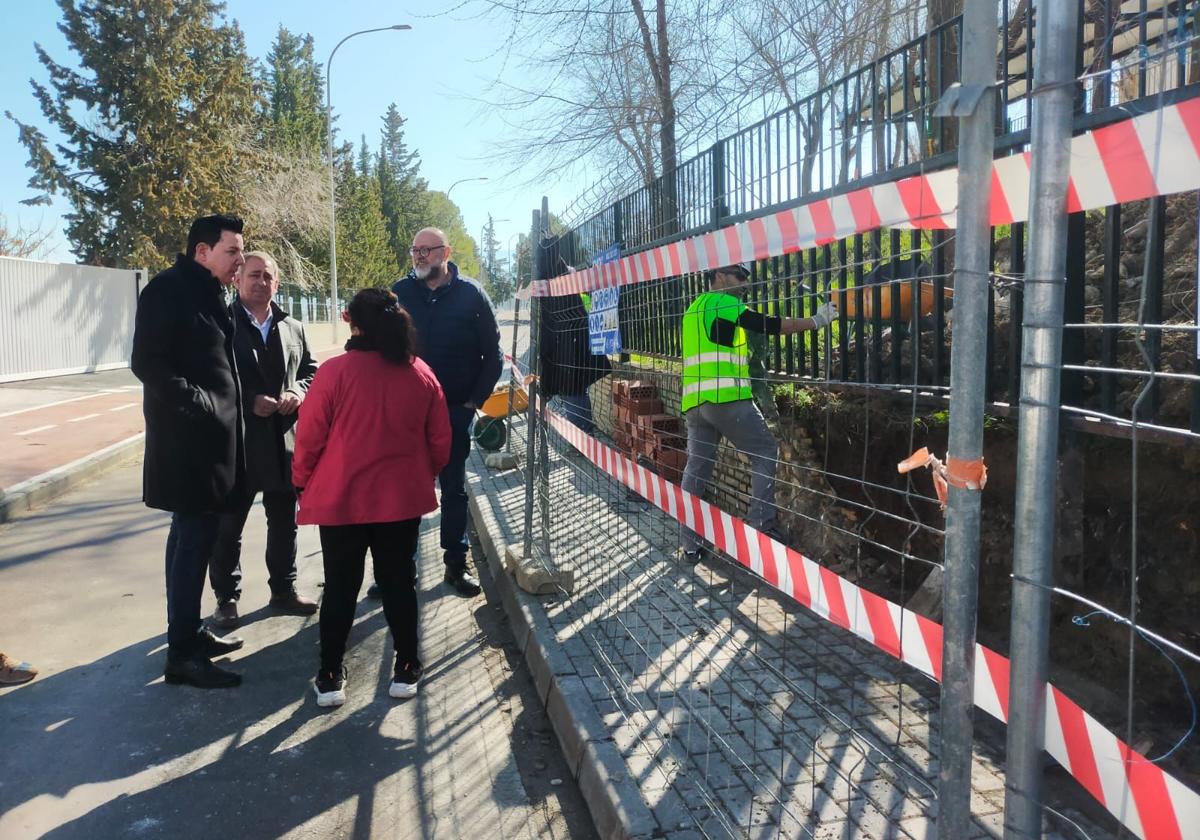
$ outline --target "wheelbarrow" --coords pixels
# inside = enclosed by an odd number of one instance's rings
[[[478,409],[483,416],[478,418],[474,426],[473,436],[476,442],[482,449],[493,452],[502,449],[507,440],[507,427],[506,420],[509,415],[511,393],[511,408],[514,413],[525,411],[529,404],[528,387],[533,380],[533,374],[528,374],[518,383],[510,381],[496,388]]]

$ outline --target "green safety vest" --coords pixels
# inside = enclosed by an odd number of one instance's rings
[[[591,308],[591,298],[589,294],[585,293],[578,293],[586,313],[590,314]]]
[[[745,330],[736,323],[746,306],[737,296],[723,292],[707,292],[697,296],[682,318],[682,346],[683,360],[681,409],[685,412],[704,402],[725,403],[752,399],[749,349]],[[735,324],[733,346],[720,345],[711,340],[712,324],[719,318]]]

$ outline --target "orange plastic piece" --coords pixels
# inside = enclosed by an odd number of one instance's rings
[[[987,478],[986,467],[982,458],[974,461],[968,461],[949,456],[945,464],[929,452],[927,448],[923,447],[908,458],[898,464],[897,468],[899,473],[904,474],[923,467],[928,467],[931,471],[935,491],[943,511],[948,501],[948,487],[953,486],[960,489],[981,490],[985,487]]]

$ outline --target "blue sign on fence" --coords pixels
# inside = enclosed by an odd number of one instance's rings
[[[590,294],[591,306],[588,318],[590,346],[592,355],[602,355],[615,354],[621,351],[620,333],[618,314],[619,288],[594,289]]]

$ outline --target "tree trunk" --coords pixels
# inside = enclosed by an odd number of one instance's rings
[[[926,156],[952,150],[957,147],[957,119],[951,118],[940,119],[933,117],[933,109],[942,95],[954,82],[958,81],[959,41],[955,27],[948,27],[936,32],[939,26],[952,20],[963,12],[963,0],[927,0],[927,29],[930,39],[927,53],[930,62],[929,75],[929,89],[930,101],[926,104],[925,115],[928,122]]]
[[[665,0],[659,0],[656,12],[656,30],[652,35],[641,0],[630,0],[637,19],[644,53],[654,81],[660,120],[659,144],[662,175],[660,179],[656,195],[652,197],[652,205],[657,215],[654,225],[654,240],[678,232],[676,181],[676,114],[673,91],[671,85],[671,61]]]

